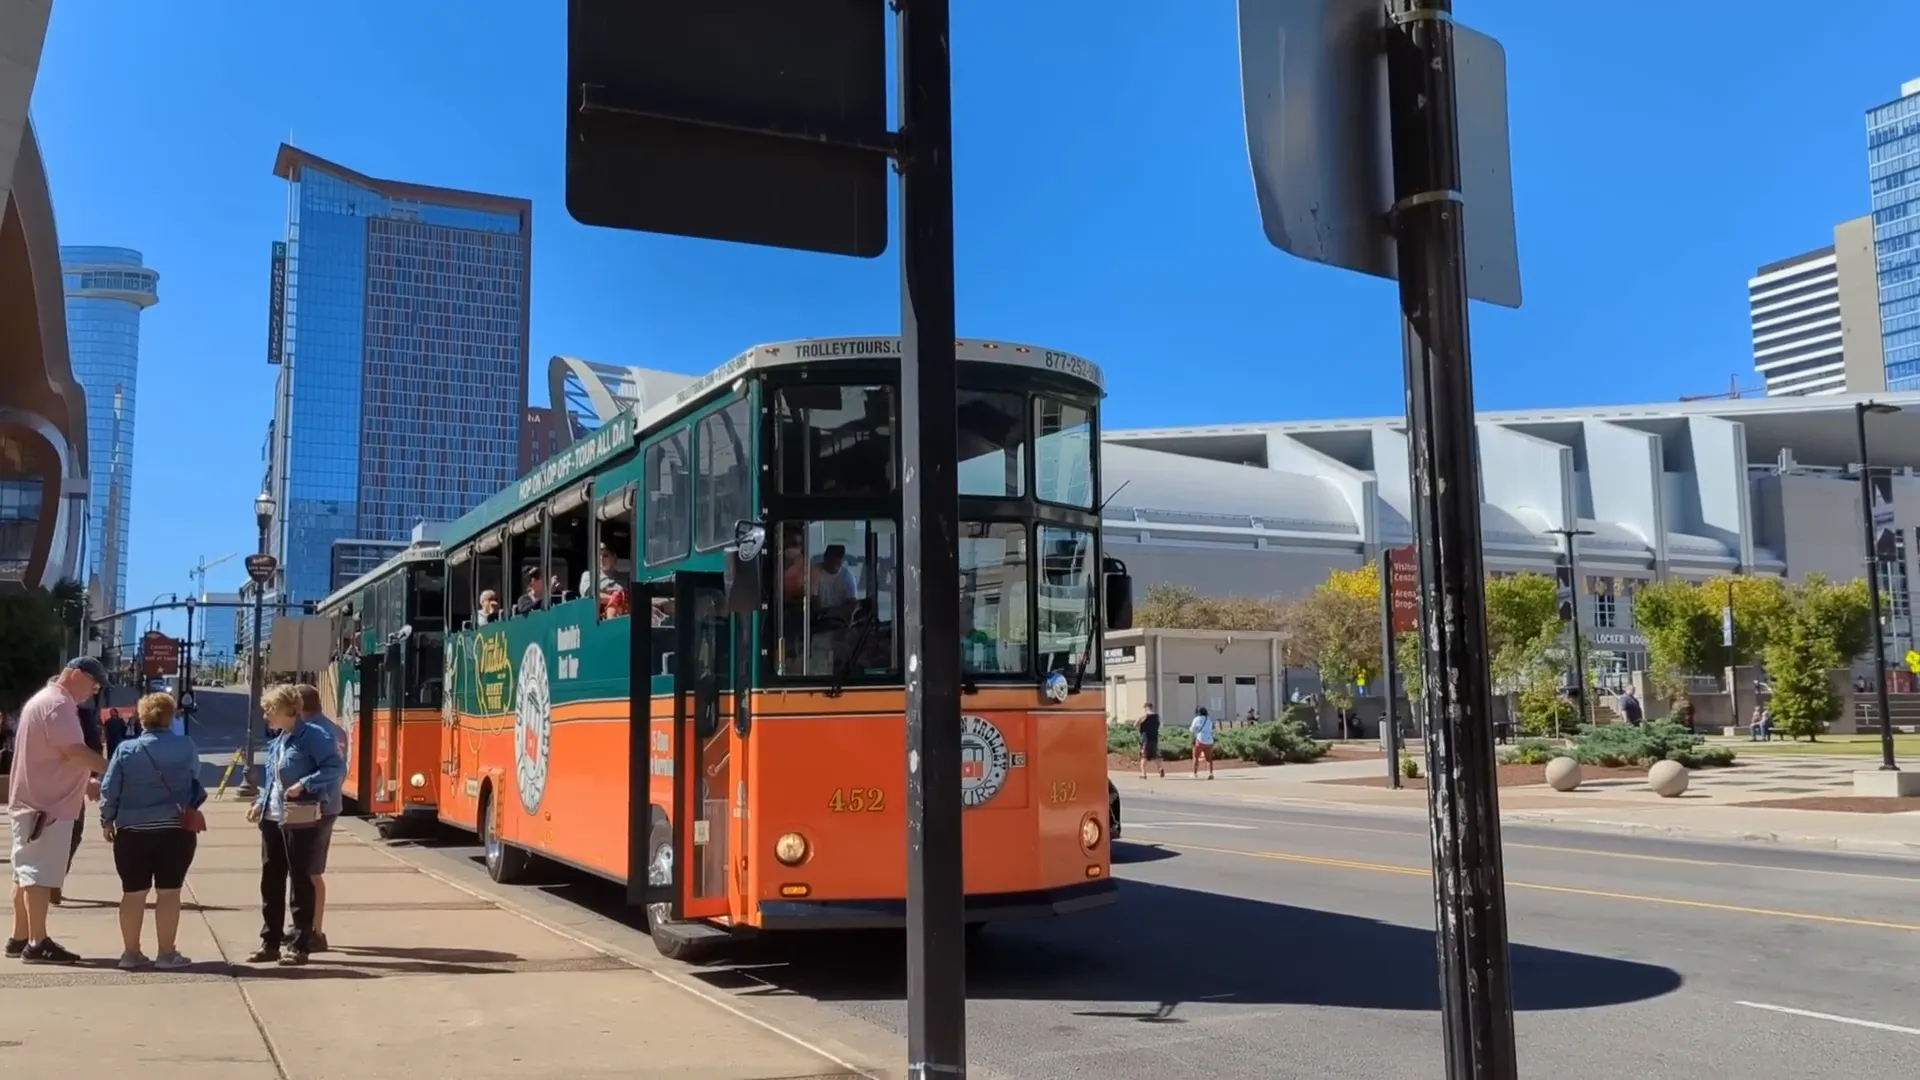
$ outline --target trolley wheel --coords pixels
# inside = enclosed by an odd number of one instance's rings
[[[486,867],[489,877],[498,884],[516,884],[526,877],[531,861],[529,854],[523,850],[507,843],[499,836],[497,818],[490,791],[480,806],[479,822]]]
[[[674,922],[670,919],[670,906],[663,903],[647,904],[648,929],[656,950],[665,958],[685,963],[698,963],[710,957],[732,937],[725,931],[704,923]]]

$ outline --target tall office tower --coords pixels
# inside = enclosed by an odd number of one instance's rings
[[[517,478],[527,394],[532,212],[528,200],[377,179],[283,144],[273,170],[290,184],[287,239],[273,244],[268,362],[280,366],[269,458],[269,487],[277,503],[270,544],[283,563],[285,599],[294,604],[320,599],[407,545],[414,524],[454,519]]]
[[[126,608],[126,577],[131,501],[141,313],[157,302],[157,272],[144,266],[140,252],[116,247],[62,246],[60,250],[71,366],[86,395],[90,484],[88,540],[85,583],[93,612],[101,614]],[[103,629],[103,642],[130,644],[132,624]]]
[[[1748,282],[1754,368],[1764,379],[1768,397],[1877,392],[1886,390],[1871,216],[1862,216],[1834,226],[1834,244],[1762,266]]]
[[[1869,110],[1866,115],[1871,208],[1873,213],[1881,325],[1887,388],[1894,390],[1920,389],[1920,78],[1905,82],[1898,98]]]

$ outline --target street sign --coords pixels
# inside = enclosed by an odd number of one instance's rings
[[[1419,590],[1417,552],[1413,544],[1389,550],[1390,596],[1393,632],[1399,634],[1417,629],[1419,614]]]
[[[142,672],[148,676],[159,676],[171,674],[179,669],[180,641],[157,631],[148,631],[141,639]]]
[[[272,554],[258,554],[247,556],[244,563],[247,574],[251,581],[259,585],[264,585],[271,581],[277,569],[277,560]]]
[[[886,4],[866,0],[569,0],[565,199],[570,216],[584,224],[863,257],[880,256],[888,245],[889,160],[896,143],[888,128]]]
[[[1301,258],[1389,279],[1397,278],[1398,263],[1390,214],[1394,201],[1384,52],[1381,46],[1385,7],[1379,0],[1239,0],[1241,78],[1247,140],[1263,228],[1272,245]],[[1511,175],[1505,52],[1497,41],[1454,21],[1453,30],[1469,297],[1508,307],[1521,307],[1521,287]]]

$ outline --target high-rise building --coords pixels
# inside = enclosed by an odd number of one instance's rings
[[[205,592],[198,597],[201,605],[220,604],[224,606],[202,608],[202,617],[195,627],[195,663],[215,664],[232,662],[236,654],[238,642],[236,613],[240,612],[241,595],[236,592]]]
[[[281,366],[269,452],[269,487],[277,502],[271,542],[284,567],[284,589],[293,603],[317,600],[391,556],[418,522],[453,520],[517,478],[527,391],[532,212],[530,201],[374,178],[282,144],[273,171],[290,184],[286,241],[274,244],[268,361]]]
[[[1833,244],[1760,267],[1748,283],[1754,367],[1765,380],[1767,396],[1786,396],[1876,392],[1886,390],[1871,218],[1864,216],[1835,225]]]
[[[529,406],[523,418],[521,435],[520,472],[525,474],[572,444],[574,440],[570,420],[565,410],[560,408]]]
[[[1905,82],[1897,98],[1866,113],[1870,194],[1876,248],[1880,314],[1887,387],[1894,389],[1920,388],[1920,78]]]
[[[133,458],[139,358],[139,332],[142,312],[157,302],[157,272],[144,266],[140,252],[118,247],[64,246],[60,249],[70,356],[74,374],[86,392],[90,483],[88,543],[85,584],[95,613],[123,610],[126,606],[126,570],[134,473]],[[122,644],[131,643],[131,623],[122,633],[118,627],[110,640]]]

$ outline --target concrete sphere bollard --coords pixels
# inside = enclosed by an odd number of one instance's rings
[[[1566,792],[1575,790],[1582,781],[1582,774],[1580,765],[1573,757],[1559,756],[1549,761],[1545,769],[1545,780],[1555,791]]]
[[[1670,798],[1677,797],[1685,792],[1689,785],[1689,774],[1686,768],[1677,761],[1663,760],[1655,763],[1648,771],[1648,787],[1661,797]]]

